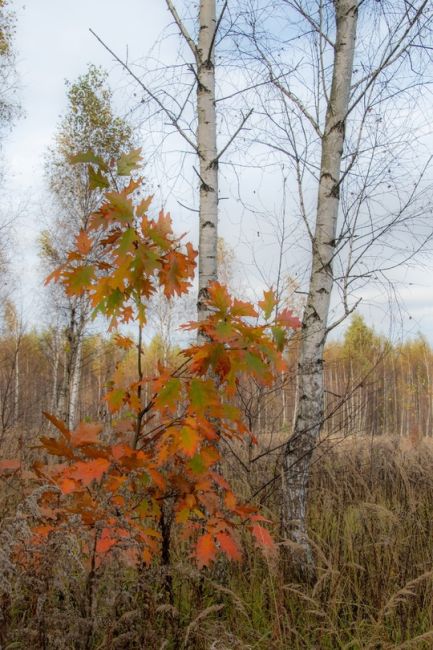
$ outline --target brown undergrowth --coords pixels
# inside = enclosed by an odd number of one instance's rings
[[[17,539],[26,546],[36,499],[22,499],[17,479],[7,479],[1,496],[0,583],[0,650],[80,650],[175,649],[220,650],[251,649],[384,650],[390,648],[433,649],[433,445],[429,440],[369,439],[356,438],[336,444],[325,442],[317,456],[312,480],[309,528],[317,559],[317,579],[314,585],[299,584],[275,559],[266,560],[253,546],[246,546],[243,562],[231,564],[221,561],[211,569],[198,572],[179,539],[173,541],[171,566],[164,570],[158,566],[134,568],[118,558],[94,568],[84,561],[76,538],[58,533],[50,537],[38,558],[29,555],[24,565],[13,554]],[[272,491],[266,504],[270,517],[278,521],[278,490]],[[272,466],[264,460],[253,481],[272,479]],[[166,570],[171,573],[171,599],[167,593]],[[239,480],[239,488],[249,496],[246,482]]]

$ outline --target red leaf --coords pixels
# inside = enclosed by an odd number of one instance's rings
[[[203,568],[204,566],[208,566],[215,557],[216,553],[216,547],[214,542],[210,534],[204,534],[198,539],[195,553],[197,561],[199,568]]]
[[[44,411],[43,414],[65,437],[69,442],[71,434],[71,433],[65,424],[53,415],[49,414],[49,413]]]
[[[77,490],[77,484],[74,480],[67,478],[63,478],[58,481],[58,485],[63,494],[70,494]]]
[[[86,462],[77,462],[71,469],[73,470],[68,472],[69,476],[67,478],[75,479],[83,483],[83,485],[89,485],[94,480],[99,480],[108,469],[110,465],[110,462],[103,458],[99,458]]]
[[[289,328],[296,329],[300,328],[301,324],[300,320],[296,317],[290,309],[286,308],[278,314],[277,323],[285,327]]]
[[[275,552],[275,544],[268,530],[258,524],[256,524],[251,527],[251,531],[256,540],[258,545],[265,551],[270,552]]]
[[[220,532],[216,534],[216,538],[221,548],[227,556],[230,559],[238,561],[242,559],[242,556],[239,548],[232,536],[228,534]]]
[[[99,435],[104,427],[100,424],[90,423],[80,423],[72,435],[72,444],[77,447],[83,446],[91,444],[96,444],[99,440]]]
[[[91,251],[93,244],[92,240],[91,240],[86,232],[82,228],[79,234],[76,238],[76,246],[78,251],[83,255],[87,255]]]
[[[74,458],[74,454],[68,444],[63,440],[59,440],[50,437],[42,436],[40,439],[42,446],[47,450],[49,454],[57,456],[65,457],[70,459]]]
[[[102,531],[100,536],[96,544],[96,552],[103,554],[105,553],[117,543],[116,539],[112,537],[111,532],[109,528],[104,528]]]

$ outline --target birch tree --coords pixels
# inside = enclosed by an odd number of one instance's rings
[[[181,17],[181,11],[173,0],[165,0],[166,6],[181,37],[184,46],[181,50],[183,59],[182,63],[173,66],[158,63],[159,73],[148,70],[144,75],[136,72],[134,67],[122,59],[94,32],[95,36],[112,56],[127,72],[144,92],[141,101],[154,125],[155,113],[163,118],[164,138],[171,132],[178,135],[186,146],[188,155],[193,153],[199,165],[193,165],[193,170],[198,183],[198,209],[193,211],[198,213],[199,227],[199,256],[197,309],[199,320],[206,318],[207,310],[204,300],[207,295],[207,288],[210,283],[217,280],[219,195],[219,168],[220,162],[251,116],[251,111],[239,112],[238,123],[227,131],[225,142],[219,145],[217,141],[218,123],[217,104],[222,98],[217,96],[216,44],[224,37],[220,33],[229,0],[220,3],[216,0],[199,0],[196,14],[188,20]],[[160,154],[161,143],[159,139],[155,147]],[[158,73],[160,79],[160,85],[154,80]],[[180,158],[184,157],[184,152],[179,152]],[[181,161],[176,168],[183,167]]]
[[[81,229],[85,229],[89,217],[97,208],[102,196],[101,187],[91,181],[84,166],[72,164],[71,157],[90,150],[96,155],[107,161],[129,151],[133,145],[133,136],[131,128],[125,120],[115,115],[112,103],[112,94],[107,82],[107,73],[90,65],[88,71],[73,83],[68,84],[68,109],[59,127],[53,147],[49,150],[46,161],[46,179],[58,213],[51,228],[43,233],[40,241],[42,258],[49,267],[61,263],[73,241]],[[83,341],[91,310],[88,301],[80,297],[66,297],[57,291],[53,296],[65,322],[65,344],[66,348],[61,411],[70,428],[74,426],[78,413]]]
[[[312,554],[307,535],[307,505],[311,458],[325,420],[323,355],[327,334],[356,309],[367,282],[388,281],[387,274],[423,250],[433,231],[428,221],[431,209],[430,159],[422,137],[426,95],[424,91],[432,81],[430,65],[432,9],[428,1],[380,3],[363,0],[273,0],[269,2],[242,2],[244,22],[238,25],[235,41],[236,49],[244,65],[261,85],[258,97],[260,119],[254,125],[255,146],[259,145],[280,165],[282,159],[291,169],[290,182],[298,195],[292,215],[304,229],[310,248],[309,279],[305,286],[306,302],[304,310],[297,383],[297,402],[292,433],[284,454],[283,483],[283,516],[285,532],[299,545],[304,567],[313,567]],[[337,313],[331,312],[331,296],[334,291]]]

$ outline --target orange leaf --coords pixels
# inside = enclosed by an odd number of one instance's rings
[[[180,429],[179,434],[180,447],[186,456],[192,457],[196,451],[199,441],[199,437],[195,429],[187,426],[185,426]]]
[[[269,319],[276,305],[276,297],[274,292],[272,289],[268,291],[264,291],[264,296],[263,300],[258,302],[258,304],[262,309],[265,320]]]
[[[242,556],[238,546],[232,536],[228,534],[220,532],[216,534],[216,538],[221,548],[229,559],[236,560],[238,561],[242,559]]]
[[[70,494],[77,490],[77,484],[74,480],[67,478],[63,478],[58,481],[58,485],[60,488],[63,494]]]
[[[52,272],[45,278],[44,285],[48,285],[51,281],[58,282],[61,278],[64,267],[61,267],[57,268]]]
[[[237,502],[236,498],[233,492],[228,490],[224,498],[224,502],[227,509],[232,510],[236,509]]]
[[[98,437],[104,427],[100,424],[84,423],[80,423],[73,433],[72,436],[72,444],[77,447],[98,443]]]
[[[42,446],[52,455],[59,456],[63,456],[70,459],[74,458],[73,452],[67,443],[63,440],[58,440],[53,438],[42,436],[40,439]]]
[[[127,350],[132,348],[134,344],[134,342],[131,338],[123,336],[119,334],[117,334],[114,338],[115,344],[122,349],[123,349]]]
[[[43,414],[67,439],[68,440],[70,440],[70,437],[71,433],[65,424],[53,415],[49,413],[44,411]]]
[[[111,464],[105,459],[99,458],[86,462],[78,462],[72,467],[72,471],[69,471],[69,477],[77,480],[83,483],[83,485],[89,485],[94,480],[100,480]]]
[[[76,246],[78,251],[83,255],[87,255],[91,251],[93,244],[92,240],[89,237],[85,230],[81,229],[79,234],[76,238]]]
[[[50,525],[41,525],[33,528],[32,531],[35,536],[35,537],[44,539],[48,537],[49,533],[53,530],[54,530],[54,526]]]
[[[100,536],[96,544],[96,552],[103,554],[105,553],[117,543],[116,539],[112,537],[111,532],[109,528],[104,528],[102,531]]]
[[[280,312],[277,319],[277,323],[285,327],[294,329],[298,329],[301,325],[300,319],[293,315],[293,313],[290,309],[286,308]]]
[[[229,294],[226,287],[222,285],[217,282],[213,282],[208,288],[209,302],[212,306],[217,308],[220,312],[226,313],[230,307],[232,302]]]
[[[275,552],[275,544],[268,530],[258,524],[256,524],[251,527],[251,531],[257,542],[258,546],[262,547],[263,550],[269,552]]]
[[[199,568],[203,568],[204,566],[208,566],[214,558],[216,554],[216,547],[212,538],[210,534],[204,534],[198,539],[195,553],[197,561]]]

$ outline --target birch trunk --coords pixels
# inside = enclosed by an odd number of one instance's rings
[[[215,33],[217,26],[215,0],[201,0],[199,11],[199,34],[197,46],[197,114],[198,118],[197,133],[197,142],[199,161],[200,189],[199,216],[199,281],[197,306],[199,321],[207,317],[207,310],[204,302],[207,295],[207,288],[210,283],[217,280],[218,199],[218,170],[215,91],[215,61],[214,57]]]
[[[81,371],[82,349],[83,338],[81,333],[78,337],[71,371],[69,393],[68,418],[68,426],[69,430],[73,430],[77,423],[77,419],[79,400],[79,396],[81,380]]]
[[[312,245],[312,265],[308,295],[302,323],[302,338],[298,368],[298,402],[293,433],[286,447],[284,462],[283,520],[285,531],[300,548],[300,567],[309,571],[314,568],[311,546],[308,540],[306,526],[307,504],[311,457],[323,423],[324,413],[323,351],[326,338],[331,294],[333,286],[333,258],[336,248],[336,231],[339,208],[341,166],[345,135],[345,123],[348,110],[356,36],[358,0],[335,0],[336,37],[331,91],[327,108],[326,119],[322,143],[321,164],[315,230]]]
[[[17,427],[19,418],[19,407],[20,385],[20,369],[19,360],[20,362],[19,355],[19,344],[18,339],[16,344],[15,359],[15,375],[14,398],[14,426]]]
[[[59,360],[59,346],[60,348],[59,341],[58,332],[56,331],[53,335],[54,356],[53,360],[52,373],[52,386],[51,409],[51,413],[56,413],[58,405],[58,382]]]

